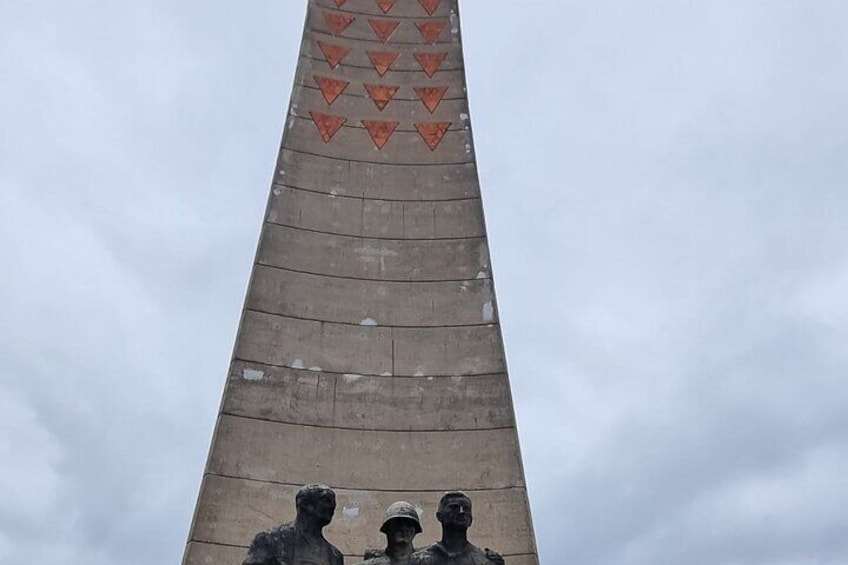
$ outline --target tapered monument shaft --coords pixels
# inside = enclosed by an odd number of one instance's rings
[[[537,559],[496,306],[468,112],[457,0],[311,0],[289,113],[233,359],[184,560],[189,565],[239,565],[255,533],[294,517],[294,495],[303,483],[325,483],[338,492],[338,511],[326,533],[352,563],[359,561],[365,548],[384,545],[378,528],[387,505],[405,499],[421,508],[424,531],[416,541],[420,547],[437,540],[439,529],[433,516],[442,491],[461,489],[474,500],[473,542],[503,552],[509,565],[536,565]]]

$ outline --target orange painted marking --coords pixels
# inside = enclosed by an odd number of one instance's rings
[[[425,22],[416,22],[416,26],[428,44],[432,44],[436,43],[447,25],[445,21],[429,21]]]
[[[337,7],[339,7],[343,6],[346,2],[348,0],[334,0],[335,3]]]
[[[400,21],[390,20],[368,19],[369,23],[377,36],[382,42],[386,43],[399,25]]]
[[[423,87],[415,88],[414,90],[421,100],[431,113],[433,114],[443,99],[449,87],[445,86],[440,87]]]
[[[323,14],[326,24],[332,33],[337,36],[341,35],[349,25],[351,25],[355,19],[355,17],[350,15],[330,12],[325,11]]]
[[[329,115],[312,111],[310,114],[324,142],[327,144],[338,131],[346,122],[346,118]]]
[[[314,75],[314,79],[318,85],[326,101],[330,106],[339,97],[349,84],[349,81],[335,79]]]
[[[442,0],[419,0],[419,2],[424,9],[426,10],[429,15],[433,15],[438,8]]]
[[[447,56],[447,52],[443,52],[441,53],[416,53],[413,55],[426,74],[431,78],[437,73]]]
[[[335,69],[351,51],[351,49],[347,47],[329,44],[320,41],[316,41],[325,58],[332,69]]]
[[[434,151],[438,147],[451,124],[450,122],[426,122],[424,123],[416,123],[415,126],[422,138],[431,150]]]
[[[397,128],[400,122],[395,121],[373,121],[363,120],[362,122],[372,139],[378,150],[386,144]]]
[[[394,6],[397,0],[376,0],[377,4],[384,14],[388,14]]]
[[[366,53],[373,66],[374,66],[380,76],[385,75],[400,55],[400,52],[376,52],[368,51]]]
[[[381,112],[390,102],[391,102],[399,89],[399,86],[374,85],[366,84],[364,86],[372,100]]]

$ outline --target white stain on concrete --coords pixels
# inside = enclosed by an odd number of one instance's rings
[[[482,313],[484,322],[490,322],[494,320],[494,306],[492,301],[487,301],[483,306]]]
[[[248,381],[260,381],[264,379],[265,373],[261,371],[250,369],[245,368],[243,371],[243,378]]]
[[[353,383],[364,378],[362,375],[356,374],[345,374],[343,375],[343,379],[347,384]]]
[[[343,509],[343,515],[347,518],[355,518],[359,516],[360,510],[358,507],[349,507],[345,506]]]
[[[375,319],[368,317],[364,319],[360,322],[361,327],[362,326],[376,326],[379,324],[378,323]]]
[[[482,271],[478,272],[476,279],[479,280],[486,279],[488,276],[486,272],[485,271]]]
[[[292,364],[291,367],[295,369],[305,369],[306,367],[302,359],[295,359]]]
[[[419,367],[417,371],[415,372],[414,376],[417,377],[421,377],[425,376],[425,374],[423,370]]]
[[[385,372],[380,375],[383,377],[391,377],[394,375],[390,372]]]
[[[322,368],[319,366],[314,366],[309,368],[309,370],[313,372],[322,372]]]
[[[460,117],[462,121],[468,121],[470,118],[469,114],[465,113],[461,113],[460,116]]]

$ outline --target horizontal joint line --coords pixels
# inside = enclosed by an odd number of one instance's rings
[[[274,424],[290,426],[297,426],[314,429],[333,430],[369,433],[404,434],[411,434],[424,433],[433,434],[456,433],[483,432],[515,430],[515,426],[498,426],[486,428],[440,429],[393,429],[371,428],[360,428],[341,426],[332,426],[316,424],[298,423],[244,415],[223,410],[220,415],[244,420],[259,421]]]

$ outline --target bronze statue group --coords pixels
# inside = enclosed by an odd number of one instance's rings
[[[396,502],[389,506],[380,530],[386,536],[387,544],[385,550],[366,550],[362,565],[504,565],[504,559],[496,552],[478,547],[468,541],[467,533],[472,523],[472,502],[465,493],[454,491],[445,494],[440,500],[436,517],[442,528],[442,539],[422,550],[416,550],[413,543],[416,535],[422,531],[419,515],[415,507],[407,502]],[[257,535],[253,541],[243,565],[345,565],[342,553],[323,537],[323,528],[331,523],[336,507],[335,493],[328,487],[320,485],[306,485],[296,495],[296,518],[294,522],[281,525]]]

